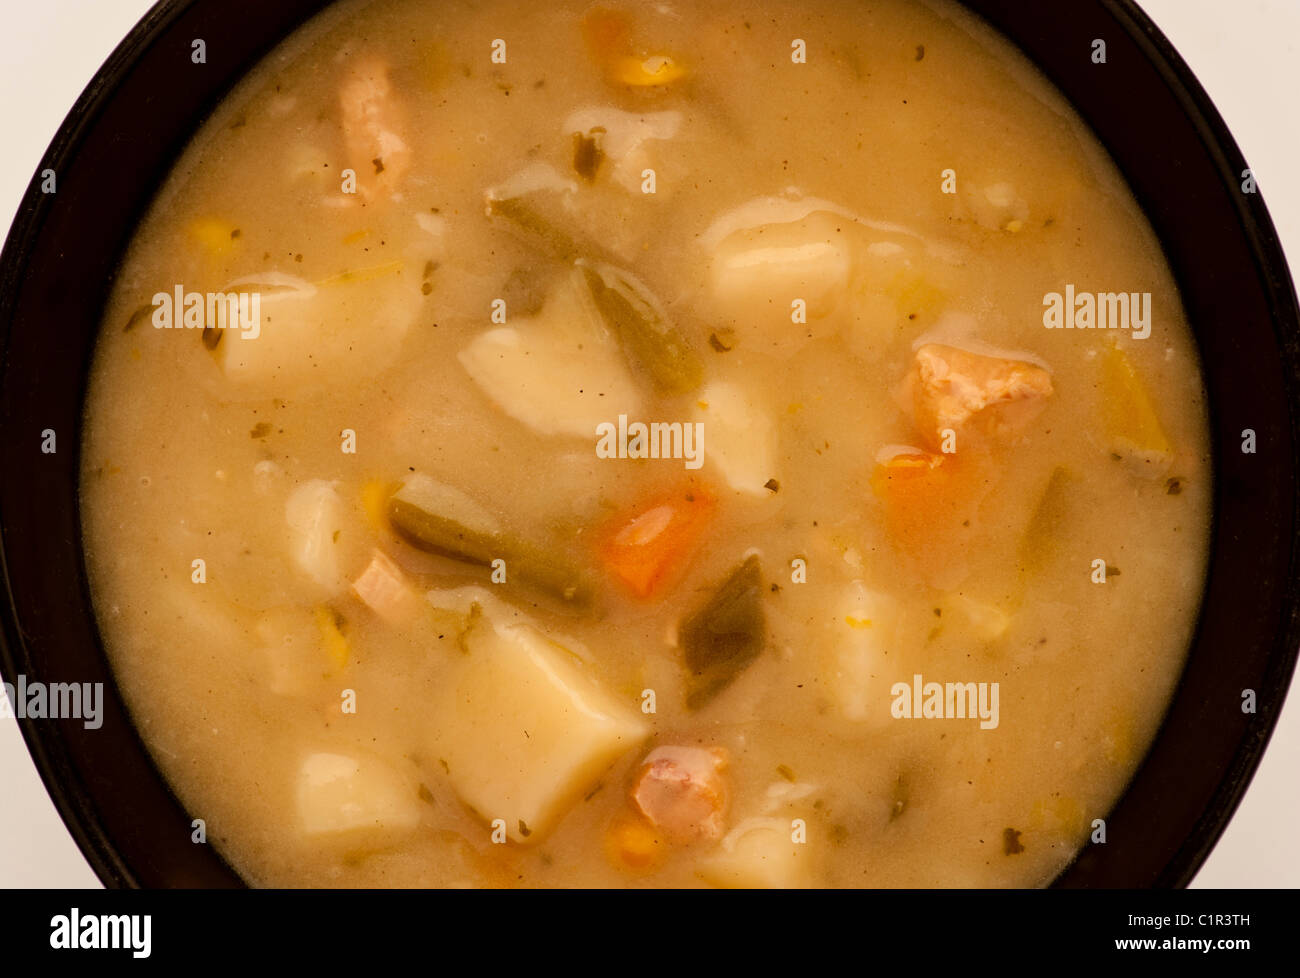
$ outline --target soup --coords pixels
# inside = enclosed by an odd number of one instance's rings
[[[674,887],[1032,886],[1049,883],[1084,845],[1104,841],[1106,815],[1141,761],[1179,674],[1202,590],[1211,492],[1207,424],[1196,350],[1159,244],[1114,166],[1065,101],[1013,48],[959,8],[943,2],[532,5],[353,0],[332,6],[269,55],[202,125],[139,227],[113,288],[88,392],[81,492],[87,557],[104,644],[141,735],[195,823],[180,828],[218,849],[250,884],[283,886]]]

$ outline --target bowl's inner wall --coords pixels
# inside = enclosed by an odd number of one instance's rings
[[[84,568],[77,497],[82,401],[102,312],[117,264],[149,202],[176,158],[208,113],[265,52],[325,4],[327,0],[185,0],[156,7],[115,53],[72,112],[40,167],[56,171],[57,194],[42,195],[39,174],[28,191],[6,246],[0,288],[0,323],[10,324],[0,378],[0,452],[6,477],[0,487],[0,517],[7,585],[14,617],[4,616],[5,673],[48,682],[103,682],[103,727],[88,731],[78,719],[24,722],[24,733],[56,805],[97,873],[109,884],[155,886],[232,886],[241,882],[210,846],[190,843],[190,821],[147,755],[118,694],[98,636]],[[41,431],[55,431],[57,453],[41,452]],[[196,65],[190,56],[195,38],[206,44],[206,63]]]
[[[1071,100],[1115,159],[1158,234],[1175,275],[1200,349],[1210,409],[1216,478],[1215,512],[1204,604],[1187,664],[1163,725],[1128,790],[1106,820],[1107,845],[1087,847],[1057,882],[1067,886],[1186,885],[1223,830],[1252,773],[1287,690],[1297,648],[1295,563],[1297,322],[1293,286],[1260,194],[1242,193],[1245,163],[1217,113],[1189,71],[1145,16],[1118,0],[1027,8],[1016,0],[967,0],[972,7],[1021,47]],[[1256,690],[1259,713],[1243,713],[1243,690]],[[1092,61],[1093,40],[1106,40],[1106,63]],[[1241,451],[1246,429],[1256,432],[1256,453]]]
[[[1216,514],[1205,606],[1184,675],[1157,740],[1130,788],[1107,819],[1107,844],[1088,847],[1056,883],[1067,886],[1179,885],[1188,881],[1226,824],[1275,720],[1295,661],[1297,593],[1292,571],[1296,485],[1294,423],[1297,315],[1289,277],[1261,198],[1240,194],[1242,160],[1217,115],[1175,55],[1172,69],[1145,19],[1119,0],[1087,0],[1048,6],[1013,0],[964,0],[1025,51],[1069,97],[1115,158],[1164,244],[1203,356],[1217,459]],[[182,0],[150,15],[117,52],[71,115],[43,164],[58,174],[58,194],[45,197],[34,180],[6,247],[0,284],[0,322],[10,325],[0,376],[0,453],[7,477],[0,486],[0,516],[9,607],[4,610],[5,678],[105,683],[104,723],[92,732],[76,720],[23,721],[25,735],[56,804],[99,875],[109,884],[219,886],[240,882],[212,847],[190,843],[189,819],[154,767],[115,690],[97,632],[83,565],[77,495],[82,398],[102,309],[118,260],[155,189],[206,113],[262,54],[324,4],[324,0]],[[189,54],[195,38],[206,40],[207,64],[194,65]],[[1258,713],[1242,713],[1242,690],[1257,691]],[[1257,453],[1240,452],[1243,429],[1256,431]],[[1090,59],[1095,37],[1108,43],[1104,66]],[[57,432],[57,453],[41,452],[43,430]]]

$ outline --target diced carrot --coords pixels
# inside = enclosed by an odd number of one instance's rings
[[[616,868],[633,873],[644,873],[655,869],[663,860],[667,847],[657,831],[649,822],[629,812],[623,812],[618,815],[607,830],[605,838],[605,850],[608,859]]]
[[[987,468],[976,457],[938,454],[917,450],[898,453],[880,462],[872,476],[872,488],[884,505],[886,527],[899,551],[915,560],[924,578],[937,581],[961,552],[965,539],[973,536],[969,529],[988,490]]]
[[[648,598],[679,573],[686,564],[707,527],[716,506],[714,497],[703,489],[693,487],[655,500],[628,518],[620,520],[606,536],[600,547],[600,558],[613,573],[637,598]]]
[[[906,543],[925,533],[935,521],[936,512],[952,507],[954,460],[950,462],[942,455],[919,450],[913,452],[901,452],[879,462],[872,476],[872,488],[885,505],[887,527],[897,542]]]

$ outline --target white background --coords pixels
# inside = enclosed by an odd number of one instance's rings
[[[1139,0],[1205,86],[1256,173],[1290,257],[1300,261],[1300,193],[1294,173],[1300,161],[1300,135],[1291,101],[1300,89],[1300,0]],[[0,20],[5,28],[0,39],[0,135],[0,226],[7,228],[30,179],[62,119],[105,58],[149,7],[152,0],[0,0]],[[1300,809],[1300,693],[1294,684],[1289,702],[1259,772],[1227,832],[1198,877],[1195,886],[1234,887],[1300,886],[1300,842],[1294,829]],[[43,788],[13,719],[0,720],[0,887],[95,886],[99,884],[63,826]]]

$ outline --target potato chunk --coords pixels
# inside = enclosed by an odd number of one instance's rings
[[[828,319],[846,295],[853,265],[849,237],[843,231],[844,219],[828,212],[814,212],[795,221],[766,224],[734,231],[715,245],[710,264],[713,295],[733,318],[742,343],[758,350],[781,354],[793,352],[810,339],[833,332],[836,324]],[[794,316],[796,299],[802,306],[802,316]]]
[[[776,464],[777,447],[777,432],[771,417],[746,390],[729,381],[717,380],[701,389],[694,414],[695,420],[704,422],[705,458],[713,460],[729,487],[746,494],[767,499],[773,494],[765,487],[768,481],[779,477]]]
[[[488,822],[503,818],[509,839],[523,843],[538,842],[620,756],[639,745],[650,732],[636,711],[601,689],[573,654],[528,624],[496,625],[480,618],[465,636],[466,655],[456,660],[432,705],[433,725],[432,748],[462,800]]]
[[[917,350],[909,384],[917,427],[931,448],[941,447],[945,429],[959,433],[979,425],[984,434],[1010,433],[1031,423],[1053,391],[1050,373],[1042,367],[1027,361],[978,354],[952,346],[925,344]],[[984,413],[997,408],[997,415]]]
[[[699,875],[706,881],[721,888],[804,888],[812,885],[812,843],[794,843],[791,821],[777,818],[751,818],[737,826],[722,840],[720,852],[706,861],[700,868]]]
[[[367,842],[413,830],[419,821],[417,789],[392,768],[375,759],[360,760],[350,755],[322,752],[308,755],[299,770],[296,795],[297,818],[303,834],[314,837],[333,837],[350,841]]]
[[[855,723],[873,723],[877,725],[890,718],[886,676],[891,648],[896,652],[900,611],[897,599],[889,595],[868,589],[861,581],[854,581],[840,598],[828,637],[826,686],[831,690],[839,713],[846,719]]]
[[[346,520],[342,499],[330,481],[315,479],[300,485],[287,497],[285,509],[286,520],[291,536],[291,554],[298,568],[327,593],[336,593],[343,588],[342,559],[339,542]]]
[[[636,417],[642,405],[641,394],[619,348],[602,325],[589,301],[584,300],[581,277],[563,281],[536,318],[512,320],[516,325],[500,326],[481,333],[459,354],[460,363],[486,396],[502,411],[541,434],[594,437],[598,425],[623,413]]]
[[[412,257],[350,270],[315,282],[273,271],[238,278],[224,286],[223,294],[257,296],[257,330],[222,330],[212,334],[213,355],[227,382],[222,395],[255,398],[293,395],[360,384],[383,371],[398,358],[402,341],[418,311],[422,297],[418,281],[404,272],[419,266]]]
[[[763,301],[783,299],[780,305],[788,315],[790,298],[801,297],[808,302],[810,316],[816,318],[830,311],[839,297],[837,292],[845,286],[851,269],[849,250],[841,233],[837,236],[835,215],[812,214],[796,222],[771,224],[735,232],[719,245],[713,261],[714,285],[718,292],[735,300],[753,300],[756,289]]]

